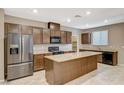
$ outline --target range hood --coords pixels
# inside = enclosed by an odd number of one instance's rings
[[[48,23],[48,29],[56,31],[60,31],[60,24],[59,23],[49,22]]]

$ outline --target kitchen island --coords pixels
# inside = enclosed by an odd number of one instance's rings
[[[76,78],[92,71],[96,69],[97,69],[97,57],[102,53],[100,52],[75,52],[77,53],[73,53],[63,54],[57,55],[45,56],[45,76],[48,83],[54,85],[60,84],[64,84]]]

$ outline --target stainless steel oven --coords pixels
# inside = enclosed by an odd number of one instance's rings
[[[50,37],[50,43],[56,44],[61,43],[61,37],[55,36],[54,37]]]

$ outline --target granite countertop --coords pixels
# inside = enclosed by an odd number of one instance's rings
[[[34,51],[33,53],[34,55],[39,54],[51,54],[53,52],[45,51]],[[74,51],[72,50],[66,50],[63,52]]]
[[[108,52],[117,52],[117,50],[113,49],[99,49],[101,50],[97,49],[94,49],[90,48],[92,49],[88,48],[83,48],[79,50],[85,50],[89,51],[87,50],[92,51],[105,52],[103,51]]]
[[[84,52],[79,52],[66,54],[53,55],[49,56],[45,56],[45,58],[46,58],[53,61],[58,62],[63,62],[76,59],[86,57],[97,55],[103,54],[100,52],[90,52],[86,51]]]
[[[33,53],[34,55],[39,54],[51,54],[53,52],[45,51],[34,51]]]

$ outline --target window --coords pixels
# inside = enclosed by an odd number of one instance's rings
[[[97,32],[92,32],[92,44],[95,45],[108,45],[108,31],[95,31]]]

